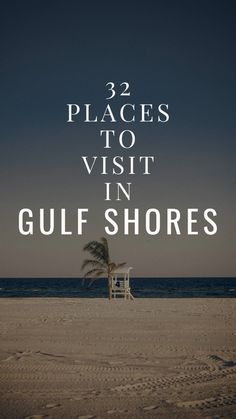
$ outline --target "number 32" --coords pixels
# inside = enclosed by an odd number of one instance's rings
[[[107,87],[110,86],[107,90],[111,92],[111,94],[110,96],[106,98],[108,100],[113,98],[116,94],[115,88],[115,84],[112,82],[108,82],[106,85]],[[123,90],[120,94],[120,96],[130,96],[130,92],[128,91],[129,87],[129,83],[125,82],[122,82],[120,85],[120,87],[124,86]]]

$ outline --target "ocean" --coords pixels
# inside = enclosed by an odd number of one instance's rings
[[[212,278],[132,278],[130,281],[132,293],[135,298],[216,298],[225,297],[223,298],[236,297],[236,278]],[[29,297],[54,297],[93,298],[103,298],[108,296],[106,281],[105,279],[99,279],[90,284],[88,279],[84,284],[82,278],[0,278],[0,298],[12,297],[16,298]]]

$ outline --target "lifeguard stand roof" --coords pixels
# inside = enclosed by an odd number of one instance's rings
[[[124,268],[120,268],[118,269],[113,271],[112,274],[117,274],[115,275],[120,274],[129,274],[130,270],[134,268],[130,267],[126,268],[128,267],[122,267]]]

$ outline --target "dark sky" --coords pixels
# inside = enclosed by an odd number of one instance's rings
[[[80,266],[83,258],[82,247],[87,241],[104,236],[104,210],[109,206],[121,211],[124,207],[139,208],[142,221],[146,210],[151,207],[158,208],[161,213],[161,233],[157,236],[148,236],[141,227],[140,236],[118,234],[109,238],[111,253],[116,261],[126,260],[134,269],[135,276],[232,276],[236,274],[235,241],[236,228],[235,170],[235,73],[235,29],[236,9],[234,1],[148,1],[144,2],[126,1],[26,1],[6,2],[1,8],[1,110],[1,153],[0,157],[1,221],[0,276],[80,276]],[[136,103],[152,103],[154,107],[162,103],[169,103],[170,121],[166,124],[120,124],[84,124],[81,117],[75,124],[67,124],[67,103],[91,103],[95,114],[102,115],[107,103],[105,85],[109,80],[117,84],[126,81],[130,83],[131,98],[116,98],[108,102],[117,111],[124,102]],[[112,176],[103,177],[95,169],[91,176],[87,176],[81,159],[81,155],[136,155],[155,155],[156,163],[150,176],[143,176],[139,173],[131,179],[127,175],[115,180]],[[53,236],[43,237],[38,231],[38,208],[55,208],[57,221],[60,208],[68,209],[68,225],[74,229],[77,208],[89,208],[89,219],[83,236],[61,237],[57,228]],[[103,150],[103,142],[99,135],[99,129],[133,129],[136,135],[136,142],[133,150],[122,150],[115,141],[111,151]],[[104,199],[104,181],[133,181],[131,201],[111,202],[108,206]],[[26,206],[34,211],[35,231],[34,236],[21,236],[18,231],[18,211]],[[165,208],[178,208],[181,212],[182,236],[166,236]],[[202,211],[211,207],[217,210],[218,233],[214,236],[206,236],[202,231]],[[186,236],[186,208],[199,208],[199,236]]]

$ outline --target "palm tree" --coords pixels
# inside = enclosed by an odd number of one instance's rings
[[[112,273],[117,269],[124,266],[127,262],[116,264],[110,260],[108,243],[106,238],[102,237],[100,241],[91,241],[84,246],[83,250],[88,252],[92,255],[94,259],[85,259],[82,265],[81,269],[89,268],[89,270],[84,274],[84,278],[90,277],[94,280],[100,277],[106,277],[108,281],[109,299],[111,299],[111,281]]]

